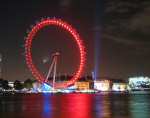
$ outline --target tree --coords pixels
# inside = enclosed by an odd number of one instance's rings
[[[3,88],[3,79],[1,77],[0,82],[0,88]]]
[[[6,80],[0,79],[0,88],[7,90],[10,89],[9,85],[8,84],[8,80]]]
[[[4,80],[3,83],[3,89],[7,90],[10,89],[9,85],[8,84],[8,80]]]
[[[23,85],[22,84],[19,80],[15,80],[14,84],[14,88],[17,90],[19,90],[23,89]]]
[[[28,79],[24,81],[24,88],[25,88],[29,89],[33,87],[32,83],[33,85],[33,81],[29,78]]]

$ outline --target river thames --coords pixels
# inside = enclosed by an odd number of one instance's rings
[[[126,94],[108,94],[104,93],[98,94],[83,94],[76,93],[72,94],[22,94],[4,95],[0,95],[0,118],[150,118],[150,94],[134,94],[130,95]]]

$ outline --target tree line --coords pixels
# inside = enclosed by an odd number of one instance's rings
[[[29,89],[33,87],[33,83],[37,81],[35,80],[33,80],[29,78],[27,79],[23,82],[19,81],[20,80],[15,80],[14,83],[14,87],[12,87],[16,90],[20,90],[24,88],[25,88]],[[5,80],[1,78],[0,81],[0,89],[3,89],[8,90],[13,88],[9,86],[9,81],[7,80]],[[73,76],[65,75],[60,75],[62,76],[58,76],[56,77],[56,81],[58,81],[58,82],[70,80],[72,77]],[[84,76],[86,77],[82,77],[78,80],[81,81],[92,81],[92,77],[90,76]],[[51,77],[47,80],[51,81],[54,79]]]
[[[33,85],[34,80],[28,79],[26,80],[22,83],[21,81],[17,80],[14,81],[14,89],[16,90],[20,90],[24,88],[32,88],[32,83]],[[13,88],[9,86],[9,84],[8,80],[5,80],[1,78],[0,81],[0,89],[8,90]]]

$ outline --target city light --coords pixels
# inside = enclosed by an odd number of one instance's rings
[[[127,91],[127,84],[125,83],[113,83],[112,90],[113,91]]]
[[[139,76],[141,77],[133,77],[129,78],[129,85],[130,87],[135,89],[142,88],[150,88],[150,78],[149,77],[145,77]]]
[[[101,91],[109,91],[110,89],[110,81],[106,80],[102,80],[104,81],[94,81],[94,89]]]

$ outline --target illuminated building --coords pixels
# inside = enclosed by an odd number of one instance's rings
[[[79,90],[90,89],[90,82],[75,82],[75,87]]]
[[[127,87],[128,88],[126,83],[113,83],[112,90],[113,91],[127,91]]]
[[[14,82],[8,82],[8,86],[11,86],[9,87],[14,88]]]
[[[101,91],[110,91],[110,81],[108,80],[102,80],[100,81],[94,81],[94,89]]]
[[[47,92],[51,92],[52,91],[52,87],[44,83],[45,84],[38,83],[40,82],[35,82],[34,84],[33,82],[33,87],[32,92],[43,92],[43,93]]]
[[[41,88],[42,86],[39,82],[35,82],[34,84],[33,82],[33,92],[41,92]]]
[[[135,89],[146,88],[150,88],[150,78],[146,77],[131,77],[133,78],[129,78],[129,86],[131,89]]]

